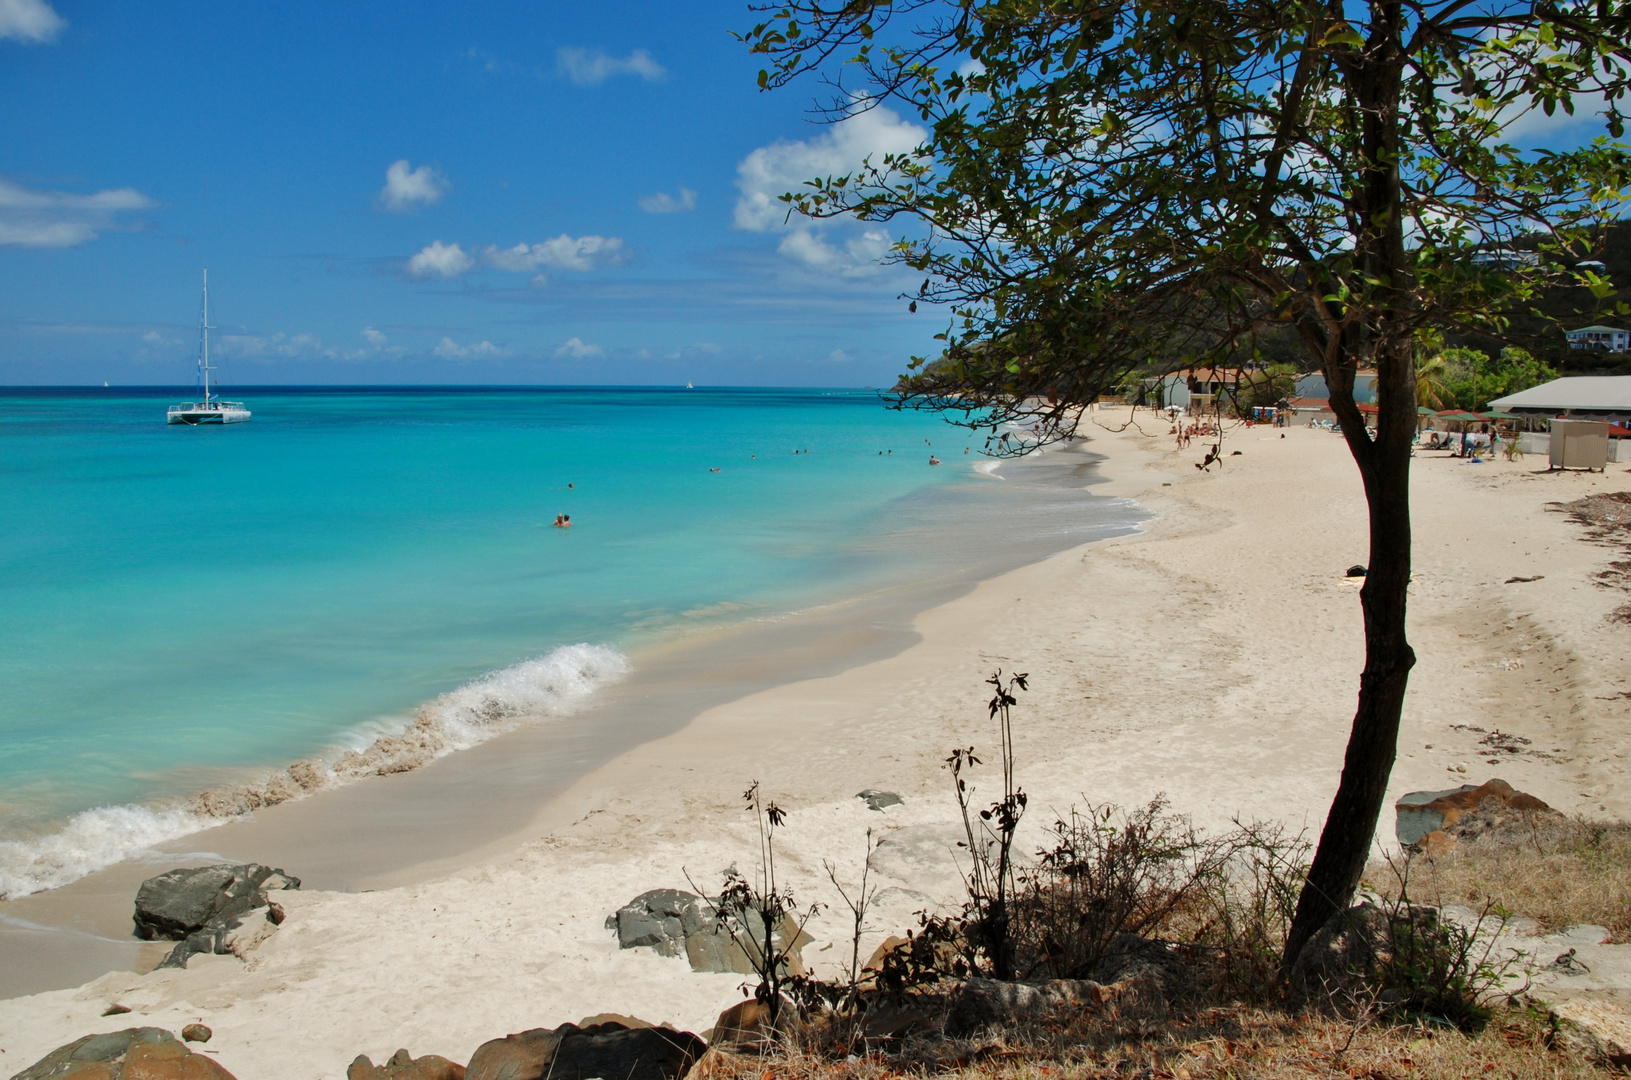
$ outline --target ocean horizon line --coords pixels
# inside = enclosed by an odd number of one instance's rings
[[[631,391],[635,392],[676,391],[738,392],[742,391],[817,392],[842,391],[888,393],[884,389],[874,386],[789,384],[709,384],[692,386],[669,383],[491,383],[247,383],[230,385],[233,393],[272,392],[365,392],[370,393],[412,391],[443,393],[453,392],[542,391]],[[29,393],[89,393],[109,391],[174,394],[189,392],[193,387],[186,384],[120,384],[99,386],[90,384],[0,384],[0,395],[23,395]]]

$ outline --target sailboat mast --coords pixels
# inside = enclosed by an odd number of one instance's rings
[[[207,406],[210,400],[208,337],[208,305],[207,268],[203,272],[203,310],[201,322],[202,346],[202,359],[204,402]]]

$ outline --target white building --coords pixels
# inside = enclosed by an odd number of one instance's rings
[[[1490,402],[1489,407],[1494,410],[1522,415],[1608,420],[1621,423],[1631,417],[1631,376],[1579,376],[1560,378]]]
[[[1613,353],[1619,353],[1631,350],[1631,330],[1625,330],[1599,325],[1594,325],[1567,332],[1567,337],[1571,349],[1582,350],[1595,350]]]
[[[1513,269],[1539,266],[1539,253],[1535,251],[1521,251],[1504,248],[1497,248],[1475,252],[1471,257],[1472,264],[1480,267],[1502,269]]]

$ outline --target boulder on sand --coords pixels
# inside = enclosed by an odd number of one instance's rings
[[[375,1066],[366,1055],[359,1055],[347,1069],[347,1080],[465,1080],[466,1068],[438,1055],[427,1055],[414,1059],[406,1049],[400,1049],[382,1065]]]
[[[706,1049],[706,1044],[695,1034],[657,1027],[631,1029],[617,1023],[606,1023],[584,1028],[568,1023],[552,1030],[534,1029],[484,1043],[472,1056],[463,1080],[590,1080],[594,1078],[615,1078],[619,1080],[680,1080]]]
[[[1505,823],[1508,818],[1521,818],[1538,814],[1562,817],[1558,812],[1536,797],[1516,790],[1504,780],[1492,779],[1479,786],[1464,785],[1455,789],[1406,793],[1396,801],[1396,835],[1401,845],[1443,851],[1454,847],[1458,836],[1474,835]]]
[[[135,899],[135,934],[145,940],[166,939],[180,941],[159,967],[184,967],[192,955],[202,953],[245,955],[267,938],[282,920],[282,908],[270,902],[267,893],[300,887],[299,879],[260,864],[250,863],[176,869],[143,882]]]
[[[251,863],[176,869],[143,882],[137,893],[134,918],[136,935],[145,940],[165,939],[181,941],[209,925],[266,905],[268,892],[284,889],[299,889],[300,881],[278,869]]]
[[[15,1075],[11,1080],[233,1080],[232,1075],[210,1058],[193,1053],[168,1030],[146,1027],[88,1036],[59,1048],[32,1066]]]
[[[672,889],[658,889],[643,893],[606,918],[606,927],[617,932],[620,948],[650,947],[663,956],[685,956],[696,972],[754,974],[753,964],[745,950],[721,924],[712,902],[696,894]],[[788,918],[774,933],[778,950],[788,941],[787,973],[794,976],[804,974],[800,950],[813,939]],[[739,935],[757,953],[763,947],[762,932],[750,926]]]

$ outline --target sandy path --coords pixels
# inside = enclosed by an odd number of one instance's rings
[[[1158,515],[1141,535],[1078,549],[1000,577],[917,619],[921,642],[897,656],[834,676],[773,688],[707,712],[678,734],[638,748],[582,780],[533,824],[538,839],[488,864],[428,885],[362,894],[307,893],[292,900],[287,923],[248,963],[213,957],[184,972],[107,976],[80,989],[0,1002],[0,1075],[10,1075],[72,1037],[140,1022],[173,1028],[199,1018],[217,1032],[210,1048],[240,1079],[338,1077],[357,1052],[379,1059],[400,1046],[462,1060],[484,1039],[611,1010],[701,1030],[739,994],[740,977],[692,974],[684,961],[619,950],[601,920],[645,888],[713,883],[724,866],[749,860],[755,844],[739,794],[755,778],[788,810],[781,874],[814,900],[835,901],[820,864],[833,859],[846,880],[857,876],[868,827],[890,835],[875,863],[886,887],[869,944],[925,906],[953,901],[957,887],[948,849],[955,814],[941,760],[953,745],[991,744],[982,681],[994,667],[1030,671],[1033,689],[1015,715],[1020,772],[1037,823],[1081,800],[1140,803],[1159,791],[1207,827],[1241,814],[1317,829],[1334,786],[1362,659],[1357,592],[1341,571],[1365,558],[1364,510],[1356,472],[1339,437],[1308,429],[1235,431],[1223,475],[1196,471],[1197,450],[1174,452],[1161,424],[1159,438],[1097,430],[1092,449],[1109,454],[1107,495],[1136,499]],[[1412,681],[1392,794],[1500,776],[1566,810],[1630,816],[1631,700],[1621,695],[1631,628],[1607,618],[1624,598],[1589,581],[1610,557],[1546,502],[1631,486],[1631,475],[1544,475],[1537,460],[1476,466],[1425,455],[1414,470],[1418,581],[1412,599],[1412,637],[1421,660]],[[1461,724],[1526,736],[1535,751],[1486,765],[1475,733]],[[807,957],[826,965],[848,951],[839,917],[818,918]],[[874,813],[850,796],[868,786],[901,792],[906,805]],[[114,1000],[136,1011],[117,1020],[98,1016]]]

